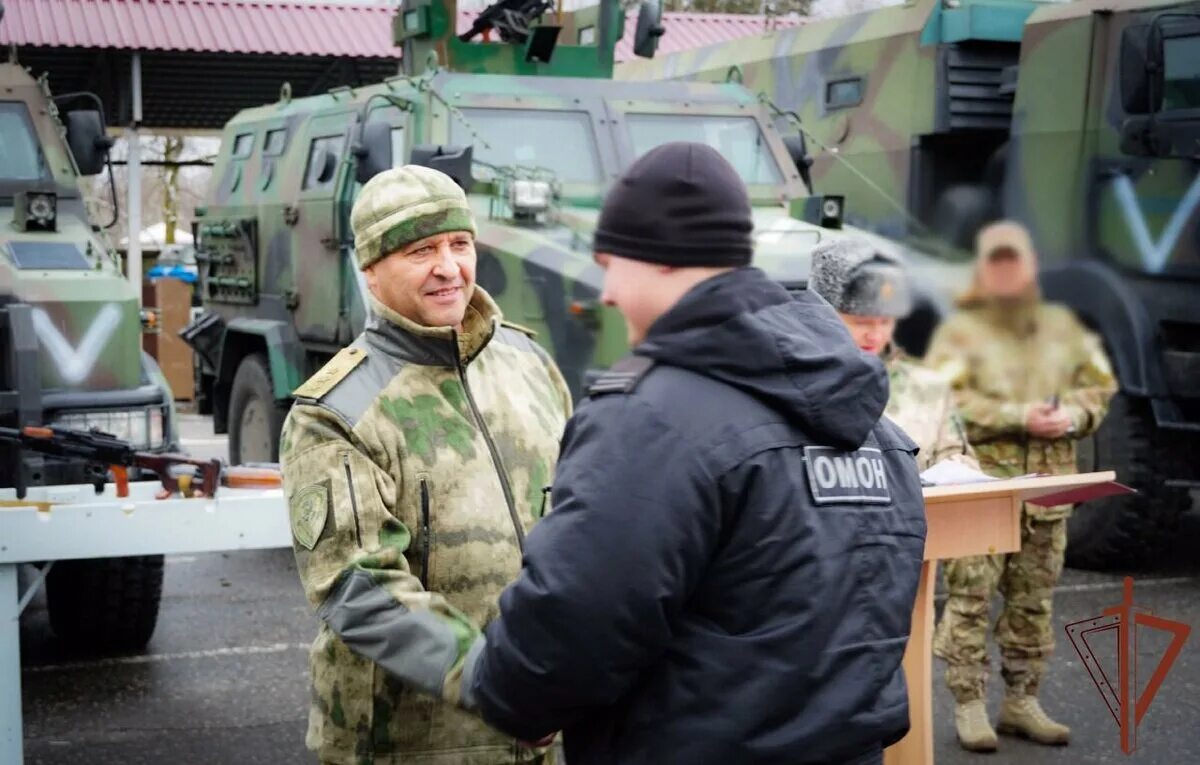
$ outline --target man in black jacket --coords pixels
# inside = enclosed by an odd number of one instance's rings
[[[595,238],[596,259],[606,268],[604,300],[624,312],[634,354],[594,384],[567,428],[553,492],[553,511],[528,535],[522,574],[501,597],[501,615],[473,646],[446,692],[502,730],[530,742],[562,729],[569,764],[874,763],[910,726],[901,659],[908,637],[926,528],[913,442],[882,415],[889,391],[880,361],[859,352],[833,308],[811,292],[794,296],[751,266],[751,216],[746,190],[735,171],[717,152],[700,144],[674,143],[651,151],[629,168],[606,201]]]

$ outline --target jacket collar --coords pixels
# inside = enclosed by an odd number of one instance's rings
[[[493,300],[482,287],[476,285],[464,319],[462,333],[451,327],[430,327],[418,324],[383,304],[372,294],[370,300],[374,316],[368,323],[366,333],[368,342],[385,353],[411,363],[433,366],[466,366],[484,349],[493,337],[502,318],[500,310]]]

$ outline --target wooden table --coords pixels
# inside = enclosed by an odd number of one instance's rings
[[[976,555],[1015,552],[1021,548],[1021,508],[1024,501],[1050,505],[1066,503],[1057,496],[1061,493],[1114,482],[1115,472],[1106,471],[1071,475],[1011,479],[951,486],[928,487],[924,491],[928,531],[909,641],[903,661],[908,686],[911,728],[905,738],[885,750],[884,765],[929,765],[933,764],[932,683],[935,576],[939,560]]]

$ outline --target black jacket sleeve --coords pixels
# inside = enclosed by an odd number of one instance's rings
[[[661,657],[685,603],[716,547],[720,528],[720,510],[715,483],[706,473],[701,456],[637,397],[613,395],[587,401],[567,427],[552,496],[554,510],[533,529],[527,540],[523,571],[500,599],[500,617],[490,625],[471,683],[480,713],[491,725],[519,738],[531,741],[568,726],[590,707],[614,705],[635,681],[640,671]]]

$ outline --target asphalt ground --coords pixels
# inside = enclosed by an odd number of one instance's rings
[[[167,557],[163,600],[157,629],[145,652],[135,656],[98,658],[73,653],[54,640],[41,595],[32,602],[21,624],[26,763],[42,765],[171,765],[314,763],[303,743],[308,705],[306,648],[317,626],[301,592],[290,550]],[[1048,711],[1072,727],[1072,744],[1066,748],[1049,748],[1002,736],[1000,752],[992,755],[969,754],[958,748],[953,734],[952,700],[941,681],[942,663],[935,664],[935,757],[938,764],[1039,765],[1046,763],[1128,763],[1170,765],[1200,762],[1200,632],[1191,635],[1137,730],[1137,749],[1130,755],[1122,754],[1118,727],[1063,631],[1066,624],[1096,616],[1122,599],[1123,576],[1067,570],[1054,597],[1058,650],[1043,685],[1042,700]],[[1188,625],[1200,625],[1200,513],[1194,510],[1159,570],[1135,578],[1135,604],[1140,608]],[[205,418],[184,416],[185,449],[202,456],[225,456],[225,439],[213,436]],[[1138,634],[1139,684],[1144,688],[1168,642],[1163,635],[1143,628]],[[1094,653],[1110,677],[1115,677],[1115,639],[1092,641]],[[997,715],[1002,691],[998,673],[990,689],[993,718]]]

